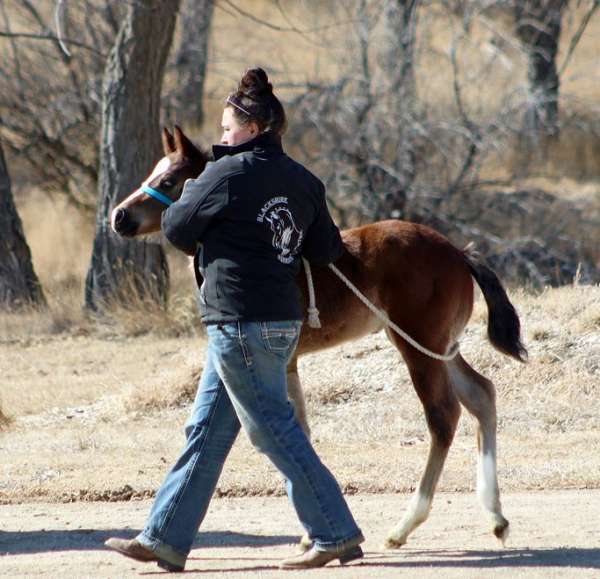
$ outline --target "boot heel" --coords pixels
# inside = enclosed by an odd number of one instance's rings
[[[159,559],[157,562],[158,567],[159,567],[166,570],[170,572],[183,572],[184,568],[183,566],[177,565],[169,562],[165,560]]]
[[[361,547],[357,545],[357,546],[351,548],[339,555],[339,560],[342,565],[354,560],[362,558],[364,555]]]

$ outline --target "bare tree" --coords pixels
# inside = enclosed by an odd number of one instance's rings
[[[96,233],[91,261],[86,281],[85,303],[87,308],[95,311],[102,310],[107,302],[146,299],[165,303],[168,291],[168,270],[164,253],[160,245],[142,241],[127,241],[113,234],[109,225],[110,212],[114,204],[137,187],[158,157],[160,148],[159,116],[161,88],[166,61],[173,37],[179,0],[140,0],[129,4],[126,17],[120,29],[106,66],[103,89],[102,132],[100,163],[99,198],[96,223]]]
[[[99,146],[102,112],[102,85],[107,58],[126,13],[127,3],[116,0],[84,0],[63,3],[60,39],[54,20],[54,2],[34,2],[30,0],[5,0],[0,3],[0,135],[5,135],[5,147],[19,163],[30,184],[39,185],[46,194],[65,196],[71,205],[92,215],[96,207],[96,193],[98,188]],[[202,123],[202,103],[208,55],[208,42],[215,0],[184,0],[178,45],[168,63],[167,83],[161,99],[163,116],[173,122],[199,127]]]
[[[114,27],[123,12],[116,1],[88,0],[68,4],[69,10],[64,19],[65,25],[62,42],[71,49],[67,55],[61,47],[52,18],[53,3],[43,3],[26,0],[9,0],[0,3],[0,119],[0,131],[5,137],[6,148],[26,167],[29,183],[41,185],[45,192],[66,195],[70,203],[81,209],[93,212],[95,205],[95,191],[97,187],[98,147],[102,76],[106,57],[117,31]]]
[[[184,0],[179,19],[180,37],[173,64],[175,71],[176,83],[165,98],[169,118],[183,126],[200,128],[204,120],[203,99],[208,57],[209,40],[215,0]]]
[[[516,33],[527,53],[529,62],[528,69],[529,97],[524,122],[524,129],[526,136],[537,138],[543,134],[554,135],[558,132],[559,78],[556,61],[561,30],[561,23],[563,12],[569,0],[525,0],[515,2],[514,7],[516,26]]]
[[[525,106],[521,85],[511,84],[494,96],[494,104],[484,101],[489,91],[476,92],[474,88],[502,83],[496,73],[513,69],[522,63],[522,51],[510,32],[511,24],[506,22],[513,4],[498,2],[443,2],[435,6],[438,27],[442,19],[447,17],[450,42],[443,52],[433,47],[426,28],[433,9],[431,4],[394,0],[362,0],[347,5],[355,31],[345,36],[350,41],[339,79],[326,86],[311,86],[293,101],[295,125],[290,128],[292,140],[301,143],[311,166],[325,178],[332,203],[346,226],[395,216],[430,225],[460,244],[473,240],[510,280],[527,281],[536,287],[572,279],[579,259],[584,279],[592,279],[590,252],[575,241],[562,242],[564,228],[555,228],[556,236],[524,226],[524,231],[509,231],[509,224],[501,220],[506,236],[491,228],[479,207],[484,204],[495,208],[495,217],[509,211],[525,216],[536,201],[534,194],[503,194],[481,189],[494,183],[482,181],[481,168],[490,156],[508,150],[522,130],[520,119]],[[420,84],[415,81],[416,64],[424,54],[440,62],[449,81],[443,89],[443,107],[437,106],[438,98],[419,94],[419,87],[429,87],[421,67]],[[555,211],[565,215],[565,211],[544,200],[544,224],[551,223]],[[481,42],[473,32],[475,26],[487,33]],[[473,67],[472,50],[481,50],[481,56]],[[416,26],[422,22],[425,29],[416,34]],[[552,246],[544,247],[544,236]]]
[[[348,37],[349,43],[344,70],[337,81],[327,86],[311,87],[293,103],[295,117],[301,119],[291,129],[292,139],[301,141],[306,138],[299,133],[308,130],[316,135],[317,146],[310,160],[321,168],[326,182],[334,195],[338,211],[343,212],[351,222],[403,216],[407,198],[412,195],[417,171],[417,155],[422,137],[413,129],[421,114],[418,103],[414,70],[414,57],[419,0],[361,0],[345,3],[345,19],[353,23],[354,31]]]
[[[25,239],[21,222],[14,204],[11,188],[11,183],[2,147],[0,143],[0,308],[12,310],[31,305],[44,306],[45,300],[41,286],[34,271],[30,251]],[[0,412],[0,424],[3,417]]]
[[[381,99],[382,111],[379,116],[377,132],[384,137],[380,140],[379,157],[383,160],[390,159],[389,163],[381,164],[375,169],[381,173],[381,182],[384,193],[375,212],[375,218],[379,219],[391,216],[399,217],[404,215],[407,197],[415,179],[416,167],[416,157],[419,146],[413,127],[415,120],[421,116],[416,88],[415,71],[415,48],[419,0],[387,0],[383,6],[383,36],[380,42],[380,58],[381,78],[377,98]],[[390,157],[390,150],[395,150],[395,156]]]

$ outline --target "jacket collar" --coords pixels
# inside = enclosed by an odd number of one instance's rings
[[[283,150],[280,136],[267,131],[250,140],[238,145],[232,146],[217,144],[212,147],[215,161],[226,155],[234,155],[242,152],[253,151],[258,154],[270,156],[279,154],[283,154]]]

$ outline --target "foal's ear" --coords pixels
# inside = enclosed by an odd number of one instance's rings
[[[166,155],[168,155],[176,150],[176,146],[175,141],[173,136],[166,127],[163,127],[162,132],[162,141],[164,153]]]
[[[193,158],[198,155],[198,150],[194,144],[189,140],[178,125],[175,125],[174,132],[174,139],[177,151],[181,152],[184,157]]]

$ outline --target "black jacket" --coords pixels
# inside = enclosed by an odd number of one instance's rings
[[[200,292],[202,320],[206,323],[238,321],[265,321],[303,319],[299,289],[296,280],[303,256],[315,265],[325,265],[338,259],[344,250],[338,228],[334,224],[327,208],[323,183],[306,169],[283,152],[280,139],[266,132],[250,141],[234,147],[219,145],[213,147],[215,162],[209,163],[198,179],[186,181],[181,198],[164,212],[162,220],[163,232],[172,244],[189,254],[196,252],[196,262],[204,280]]]

